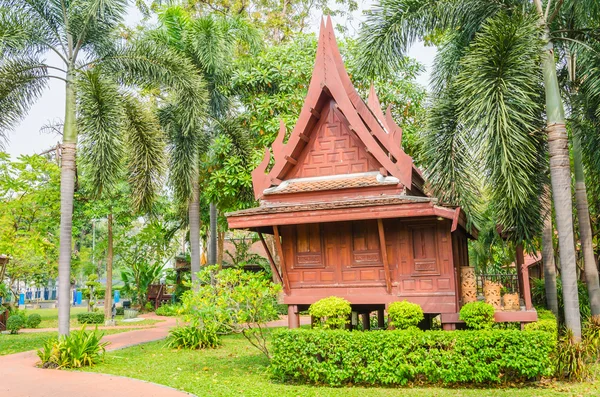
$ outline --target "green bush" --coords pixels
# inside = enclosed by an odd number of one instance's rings
[[[410,382],[417,382],[437,384],[486,383],[495,383],[519,381],[554,374],[553,362],[549,357],[556,347],[556,341],[543,332],[524,332],[511,330],[461,331],[390,331],[348,332],[337,330],[280,329],[274,333],[271,366],[272,373],[277,379],[336,386],[347,384],[368,385],[404,385]]]
[[[182,314],[183,309],[182,309],[181,305],[162,305],[156,309],[155,314],[161,316],[177,316],[181,314]]]
[[[551,311],[542,309],[538,311],[538,320],[535,322],[529,323],[524,326],[524,331],[541,331],[551,333],[556,340],[558,329],[558,324],[555,316]]]
[[[394,302],[389,305],[388,310],[389,319],[393,327],[400,330],[407,329],[411,327],[416,327],[424,318],[424,314],[422,308],[417,304],[411,303],[407,301],[397,301],[399,302]]]
[[[195,324],[215,324],[219,334],[234,333],[240,333],[254,346],[269,357],[268,345],[267,343],[271,330],[265,323],[280,318],[276,309],[277,299],[281,286],[266,278],[263,273],[254,273],[232,268],[221,269],[217,266],[205,266],[198,274],[198,283],[195,288],[184,293],[181,299],[182,309],[185,320]]]
[[[104,313],[100,312],[87,312],[85,313],[80,313],[77,315],[77,319],[80,324],[103,324],[104,322]]]
[[[35,313],[28,316],[26,324],[27,324],[27,328],[37,328],[40,324],[42,320],[41,316],[39,314]]]
[[[124,315],[124,309],[125,311],[124,307],[120,306],[122,307],[116,307],[116,315]]]
[[[37,353],[42,362],[43,368],[79,368],[85,366],[92,366],[98,362],[104,355],[107,342],[102,343],[101,340],[104,334],[95,330],[90,332],[86,331],[84,326],[81,330],[73,331],[66,337],[52,338],[48,339],[42,348]]]
[[[201,327],[191,324],[190,325],[174,328],[169,331],[169,334],[167,346],[170,348],[182,349],[192,349],[215,348],[221,345],[221,341],[217,333],[218,326],[215,324],[205,324]]]
[[[494,307],[487,303],[478,301],[476,302],[469,302],[462,307],[460,311],[460,319],[464,321],[469,329],[478,330],[491,329],[494,324]]]
[[[313,326],[317,328],[328,329],[342,329],[349,321],[349,317],[351,313],[351,306],[349,302],[342,298],[334,296],[324,298],[310,305],[309,310],[309,314],[313,317],[314,321]]]
[[[10,331],[10,334],[17,334],[20,329],[24,327],[25,323],[22,316],[17,314],[13,315],[11,314],[6,323],[6,329]]]

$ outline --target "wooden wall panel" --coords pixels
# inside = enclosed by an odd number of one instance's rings
[[[385,273],[381,259],[378,230],[376,221],[362,221],[314,224],[305,227],[291,226],[281,228],[284,244],[285,262],[292,288],[334,288],[330,294],[336,294],[337,288],[363,286],[370,288],[376,286],[385,286]],[[423,221],[387,219],[383,222],[386,241],[386,247],[392,280],[392,295],[399,299],[420,299],[425,296],[430,296],[433,301],[439,297],[454,297],[455,282],[453,263],[457,261],[453,256],[460,256],[462,251],[466,253],[466,236],[455,237],[450,232],[451,222],[432,219]],[[322,263],[303,263],[303,255],[317,255],[322,259]],[[371,254],[371,262],[361,263],[361,259]],[[453,250],[453,244],[457,245],[457,250]]]
[[[335,104],[333,100],[328,105],[324,107],[321,114],[321,118],[309,135],[310,139],[308,147],[304,149],[296,165],[288,175],[286,179],[358,173],[370,171],[378,171],[381,166],[374,158],[365,151],[364,146],[350,130],[346,124],[340,120],[331,109]]]

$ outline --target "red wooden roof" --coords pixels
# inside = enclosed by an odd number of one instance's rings
[[[296,124],[285,144],[286,128],[281,121],[279,134],[272,145],[273,167],[267,172],[271,159],[271,151],[267,148],[262,162],[252,173],[255,197],[260,201],[260,207],[227,214],[230,228],[250,228],[281,224],[305,223],[357,219],[372,219],[375,214],[379,217],[437,216],[453,220],[453,231],[459,223],[464,227],[465,219],[459,208],[441,206],[423,193],[423,177],[401,146],[402,131],[393,120],[389,106],[385,115],[372,86],[366,103],[360,97],[347,73],[337,45],[331,20],[328,16],[326,25],[322,20],[313,74],[305,101]]]

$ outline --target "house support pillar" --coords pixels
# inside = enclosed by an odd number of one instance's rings
[[[385,325],[384,309],[379,309],[377,310],[378,328],[380,329],[384,329]]]
[[[454,323],[443,323],[442,325],[442,329],[445,331],[452,331],[456,330],[456,324]]]
[[[288,305],[288,326],[290,329],[299,328],[300,326],[300,319],[298,307],[297,305]]]
[[[362,313],[361,315],[363,330],[370,330],[370,313]]]

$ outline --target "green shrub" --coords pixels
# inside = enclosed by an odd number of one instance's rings
[[[587,288],[584,282],[578,280],[578,296],[581,320],[586,321],[591,315],[591,310]],[[536,307],[546,307],[545,283],[544,279],[538,279],[534,278],[533,280],[531,293],[533,302]],[[559,316],[564,315],[564,307],[562,289],[562,282],[560,276],[557,279],[557,295]],[[560,318],[560,322],[564,322],[564,318]]]
[[[104,313],[100,312],[87,312],[85,313],[80,313],[77,315],[77,319],[80,324],[103,324],[104,322]]]
[[[494,307],[487,303],[478,301],[476,302],[469,302],[462,307],[460,311],[460,319],[464,321],[469,329],[478,330],[490,329],[494,324]]]
[[[107,342],[101,342],[103,334],[96,330],[87,332],[84,326],[81,330],[73,331],[66,337],[52,338],[48,339],[42,348],[37,353],[42,362],[42,366],[46,368],[78,368],[86,366],[92,366],[102,359],[104,355]]]
[[[415,327],[424,319],[424,314],[422,308],[417,304],[411,303],[407,301],[397,301],[399,302],[394,302],[389,305],[388,310],[389,319],[393,327],[400,330]]]
[[[351,306],[349,302],[342,298],[334,296],[324,298],[310,305],[309,309],[309,313],[313,318],[315,322],[313,326],[317,328],[328,329],[343,329],[349,321],[349,317],[351,313]]]
[[[27,328],[37,328],[40,324],[42,320],[41,316],[39,314],[35,313],[30,315],[29,315],[27,319]]]
[[[585,325],[583,331],[583,338],[589,346],[591,355],[594,361],[598,361],[600,353],[600,316],[592,316],[589,320]]]
[[[555,316],[551,311],[542,309],[543,310],[538,310],[538,320],[535,322],[529,323],[524,326],[524,331],[541,331],[551,333],[552,337],[556,339],[558,331],[558,324]]]
[[[198,274],[198,283],[195,288],[184,293],[181,300],[184,319],[194,324],[215,324],[219,334],[233,333],[240,333],[254,346],[269,357],[267,341],[272,328],[267,327],[265,323],[280,318],[276,308],[277,298],[282,286],[273,283],[271,279],[267,279],[263,273],[253,273],[233,268],[221,269],[217,266],[205,266]]]
[[[191,323],[190,325],[173,328],[169,332],[167,347],[179,349],[192,349],[215,348],[221,345],[221,341],[217,333],[218,326],[215,324],[205,324],[201,327]]]
[[[573,332],[568,329],[559,339],[555,356],[556,376],[561,379],[581,382],[590,379],[592,374],[591,367],[593,362],[592,357],[591,347],[585,339],[577,342],[573,342]]]
[[[177,316],[181,314],[183,310],[182,309],[181,305],[162,305],[156,309],[155,314],[161,316]]]
[[[25,321],[24,321],[22,316],[17,314],[15,315],[10,315],[6,323],[6,329],[10,331],[10,334],[17,334],[20,329],[25,325]]]
[[[556,345],[556,341],[543,332],[524,332],[511,330],[461,331],[390,331],[348,332],[337,330],[280,329],[273,334],[271,372],[277,379],[336,386],[347,384],[368,385],[404,385],[411,381],[436,384],[485,383],[504,383],[551,375],[554,371],[553,362],[549,357]]]
[[[124,315],[124,309],[125,311],[124,307],[120,306],[122,307],[116,307],[116,315]]]

